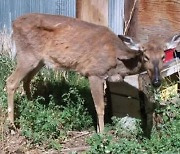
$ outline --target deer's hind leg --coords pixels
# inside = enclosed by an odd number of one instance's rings
[[[8,108],[8,119],[11,124],[14,125],[14,96],[15,92],[18,87],[20,82],[33,70],[39,65],[40,61],[36,59],[33,55],[28,55],[31,57],[29,58],[23,55],[21,59],[17,59],[17,65],[15,70],[8,78],[6,84],[7,88],[7,92]]]

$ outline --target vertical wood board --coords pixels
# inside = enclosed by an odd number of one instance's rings
[[[81,19],[82,20],[86,21],[100,25],[108,26],[108,0],[77,0],[77,17]]]
[[[139,40],[146,41],[150,35],[156,36],[159,35],[167,39],[175,34],[179,33],[180,31],[180,1],[178,0],[170,0],[166,1],[162,0],[138,0],[137,3],[136,9],[128,32],[128,35],[135,37]],[[127,1],[130,3],[130,0]]]

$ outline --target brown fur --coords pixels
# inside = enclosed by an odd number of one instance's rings
[[[83,22],[77,19],[69,18],[61,16],[56,16],[36,14],[32,14],[18,18],[13,24],[14,34],[14,38],[16,42],[16,46],[20,48],[16,50],[21,54],[17,54],[17,59],[23,55],[27,53],[32,54],[37,58],[44,61],[44,63],[48,63],[56,68],[69,68],[81,73],[81,74],[86,76],[93,75],[101,76],[105,75],[108,69],[116,66],[116,55],[117,49],[122,51],[118,51],[121,57],[127,59],[127,52],[122,49],[122,43],[107,27],[99,26],[85,22]]]
[[[122,80],[124,76],[131,74],[135,74],[139,72],[142,65],[143,54],[140,52],[131,50],[112,32],[106,27],[93,24],[69,17],[51,15],[37,14],[29,14],[20,17],[13,22],[13,38],[15,42],[17,50],[17,65],[16,69],[7,80],[8,104],[8,117],[11,123],[14,123],[14,94],[20,82],[23,81],[23,86],[29,98],[30,96],[30,82],[34,75],[45,65],[54,69],[68,69],[76,71],[85,76],[89,79],[92,96],[94,101],[98,117],[98,122],[99,126],[98,131],[103,131],[104,125],[104,109],[103,88],[103,84],[106,79],[114,81],[118,80]],[[156,60],[160,59],[163,50],[149,56],[156,56]],[[151,68],[151,63],[145,65],[147,69]],[[154,53],[157,47],[150,46]]]

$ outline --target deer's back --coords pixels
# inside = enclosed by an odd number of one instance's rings
[[[110,68],[116,66],[116,51],[121,52],[122,56],[128,54],[119,48],[123,45],[122,44],[118,37],[107,28],[103,26],[100,26],[69,17],[52,15],[36,14],[28,14],[21,17],[14,21],[13,26],[14,34],[13,36],[15,40],[17,48],[18,55],[22,56],[27,53],[32,53],[37,57],[43,60],[45,64],[55,68],[65,68],[72,69],[81,73],[84,75],[88,75],[95,74],[102,75]]]

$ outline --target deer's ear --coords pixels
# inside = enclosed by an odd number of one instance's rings
[[[132,50],[138,51],[142,51],[142,48],[140,44],[139,43],[135,43],[131,37],[126,36],[122,35],[118,35],[118,36],[126,46]]]
[[[177,47],[180,42],[180,34],[176,34],[178,35],[173,36],[171,40],[170,41],[166,43],[166,49],[173,49]]]

